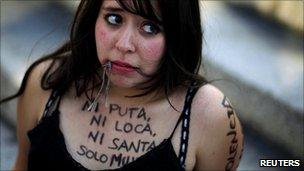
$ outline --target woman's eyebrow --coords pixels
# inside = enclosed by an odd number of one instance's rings
[[[126,11],[120,7],[110,6],[107,7],[102,7],[103,10],[111,12],[121,12]]]

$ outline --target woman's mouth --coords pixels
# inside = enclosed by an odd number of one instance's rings
[[[112,71],[114,72],[123,74],[124,73],[129,73],[135,71],[137,68],[138,70],[138,68],[131,65],[127,63],[120,61],[115,61],[111,62],[112,64]]]

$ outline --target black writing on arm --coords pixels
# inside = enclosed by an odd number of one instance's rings
[[[229,155],[225,166],[225,170],[228,171],[232,170],[235,166],[237,164],[238,166],[238,162],[240,159],[242,154],[239,154],[240,156],[239,158],[237,158],[238,154],[238,150],[239,142],[241,140],[238,140],[239,134],[242,134],[242,132],[238,132],[236,120],[236,115],[233,108],[231,104],[226,96],[225,95],[222,101],[222,105],[227,111],[227,117],[229,121],[228,128],[229,128],[227,133],[226,134],[228,138],[229,136],[230,141],[230,145],[228,151]],[[243,141],[241,143],[242,147],[243,145]]]

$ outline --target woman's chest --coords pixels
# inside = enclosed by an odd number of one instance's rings
[[[110,103],[108,108],[99,108],[99,110],[91,112],[86,111],[81,105],[69,106],[73,104],[63,104],[61,108],[60,123],[60,128],[64,136],[67,149],[71,156],[85,167],[90,169],[113,168],[117,168],[127,164],[157,147],[165,138],[168,138],[179,116],[180,115],[169,110],[165,107],[159,106],[156,108],[144,106],[124,105],[114,103]]]

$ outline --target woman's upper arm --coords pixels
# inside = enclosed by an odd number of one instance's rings
[[[26,86],[23,94],[19,96],[17,104],[17,126],[16,124],[17,131],[18,147],[18,151],[16,161],[14,167],[13,165],[13,170],[26,170],[27,166],[27,161],[29,148],[30,144],[29,140],[27,136],[27,132],[35,127],[40,116],[43,110],[44,105],[47,99],[47,95],[48,93],[41,88],[40,85],[41,78],[45,70],[49,63],[50,62],[43,62],[35,67],[31,72],[27,80]]]
[[[207,97],[208,101],[205,106],[205,109],[197,110],[201,112],[200,114],[204,121],[202,121],[204,124],[203,129],[206,131],[202,131],[200,135],[201,139],[198,144],[197,148],[195,170],[236,170],[240,161],[242,155],[243,145],[243,137],[242,128],[238,118],[229,101],[227,97],[222,94],[219,90],[212,86],[207,88],[207,90],[202,90],[207,92],[203,92],[204,96],[203,99]]]

